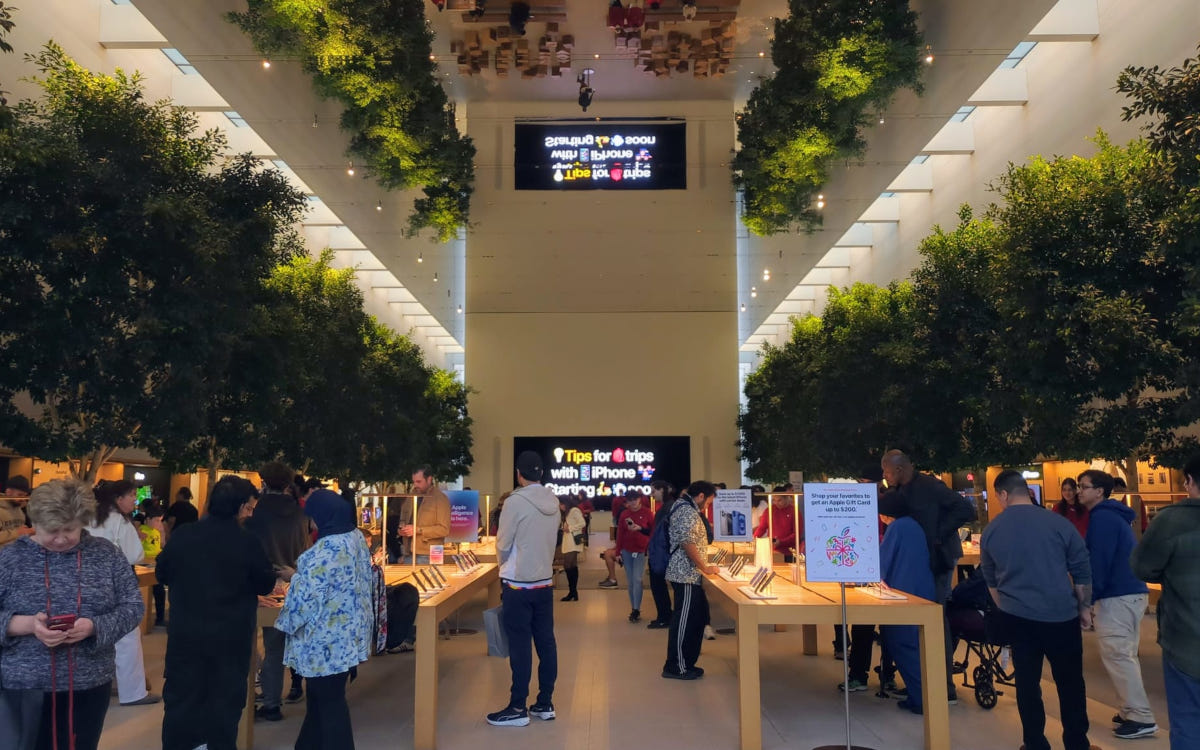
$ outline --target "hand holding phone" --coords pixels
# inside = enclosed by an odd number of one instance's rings
[[[71,630],[78,616],[74,614],[64,614],[62,615],[47,616],[45,624],[47,629],[55,631],[64,632]]]

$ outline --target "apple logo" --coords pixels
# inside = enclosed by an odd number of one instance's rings
[[[610,176],[613,181],[621,181],[623,174],[623,170],[619,167],[615,167],[610,170]]]
[[[842,530],[841,534],[829,537],[826,543],[826,555],[831,564],[838,567],[853,567],[858,561],[859,556],[855,548],[857,539],[851,535],[851,527],[847,527]]]
[[[622,448],[618,447],[613,452],[612,457],[614,463],[625,463],[625,453]]]

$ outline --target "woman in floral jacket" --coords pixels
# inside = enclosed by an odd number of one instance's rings
[[[307,708],[305,719],[295,746],[296,750],[355,747],[345,692],[350,670],[368,658],[372,627],[371,580],[370,553],[356,525],[354,508],[336,492],[317,489],[307,500],[304,511],[315,523],[318,533],[317,543],[302,554],[275,627],[288,635],[283,662],[308,680]]]

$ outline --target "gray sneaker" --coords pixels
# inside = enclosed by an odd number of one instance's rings
[[[1120,726],[1113,730],[1113,734],[1117,737],[1123,739],[1134,739],[1144,737],[1153,736],[1158,730],[1156,723],[1143,723],[1129,720],[1125,720]]]

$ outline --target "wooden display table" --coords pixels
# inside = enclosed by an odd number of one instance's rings
[[[443,591],[420,602],[417,615],[417,640],[415,646],[414,750],[433,750],[436,746],[438,679],[437,649],[439,644],[438,623],[470,601],[480,589],[487,588],[489,608],[500,604],[500,585],[497,564],[488,563],[481,565],[469,575],[459,575],[455,566],[442,566],[441,571],[448,580],[448,587]],[[259,664],[258,653],[256,645],[252,652],[248,679],[246,704],[239,732],[239,749],[252,750],[254,742],[255,678]],[[384,567],[384,578],[386,586],[393,586],[410,578],[414,569],[410,566],[390,565]],[[273,626],[281,608],[259,606],[257,624],[259,628]]]
[[[143,634],[149,634],[153,629],[154,617],[153,619],[152,587],[158,584],[153,565],[135,565],[134,569],[140,591],[142,595],[144,606],[144,613],[141,625]]]
[[[760,697],[759,624],[804,624],[805,653],[809,653],[809,639],[815,647],[815,625],[842,623],[840,591],[838,584],[804,583],[798,586],[777,576],[772,585],[775,600],[752,600],[737,590],[745,582],[731,583],[717,576],[704,576],[703,584],[716,603],[736,620],[737,664],[739,691],[739,750],[760,750],[762,743],[762,726]],[[932,602],[911,596],[904,600],[883,600],[851,587],[847,592],[847,621],[888,625],[917,625],[919,629],[926,750],[950,750],[942,607]]]

